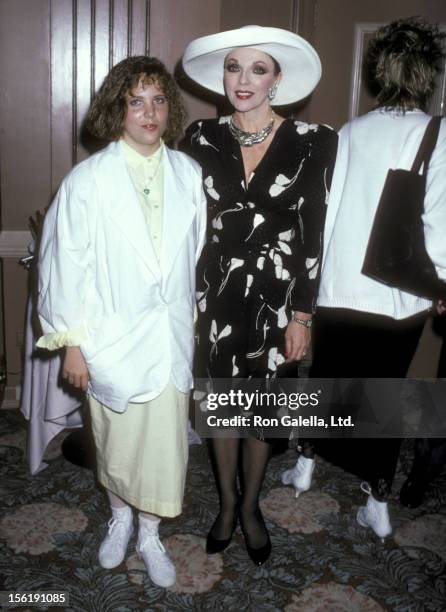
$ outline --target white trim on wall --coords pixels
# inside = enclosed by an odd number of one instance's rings
[[[20,258],[29,255],[28,246],[32,239],[31,233],[28,231],[2,231],[0,234],[0,258]]]
[[[386,23],[382,22],[361,22],[363,23],[355,23],[353,53],[353,62],[351,84],[351,90],[349,114],[349,118],[350,120],[358,115],[360,93],[362,82],[362,69],[364,46],[364,38],[365,34],[369,34],[374,32]]]

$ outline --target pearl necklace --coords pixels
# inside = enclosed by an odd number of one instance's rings
[[[257,132],[250,132],[244,131],[236,126],[233,121],[233,117],[231,116],[229,125],[229,129],[232,135],[235,139],[241,146],[250,147],[254,145],[262,142],[268,137],[271,132],[273,128],[275,117],[274,111],[272,111],[270,121],[268,125]]]

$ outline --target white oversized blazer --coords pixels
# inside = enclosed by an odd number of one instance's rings
[[[76,166],[65,178],[45,218],[39,256],[39,282],[38,311],[44,334],[82,329],[86,337],[80,344],[90,375],[89,392],[102,403],[119,413],[125,411],[129,401],[147,401],[159,395],[168,383],[169,376],[180,391],[187,392],[191,387],[194,334],[195,266],[205,240],[206,202],[202,189],[201,170],[197,163],[182,153],[164,147],[164,198],[163,229],[160,262],[156,258],[144,216],[119,143],[111,143],[108,147]]]

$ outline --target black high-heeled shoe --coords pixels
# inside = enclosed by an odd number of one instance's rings
[[[206,543],[206,554],[214,554],[222,552],[228,547],[231,541],[238,522],[238,502],[234,510],[234,515],[232,528],[230,538],[222,539],[218,539],[212,536],[212,530],[215,524],[215,521],[207,536]]]
[[[245,531],[241,514],[240,515],[240,524],[241,528],[244,538],[247,552],[249,556],[255,565],[259,566],[266,562],[269,557],[271,553],[272,547],[270,538],[263,517],[259,508],[257,508],[256,514],[259,519],[263,524],[267,535],[267,542],[262,546],[258,548],[254,548],[249,544],[247,535]]]
[[[417,508],[423,503],[425,494],[429,485],[429,480],[426,475],[424,479],[414,476],[409,476],[402,486],[400,493],[400,500],[401,504],[409,508]]]

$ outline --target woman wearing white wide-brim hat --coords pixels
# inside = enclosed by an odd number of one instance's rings
[[[329,128],[285,119],[273,112],[271,105],[293,103],[309,95],[321,77],[321,66],[317,53],[306,41],[294,33],[275,28],[248,26],[193,40],[184,51],[183,64],[185,72],[200,85],[227,97],[233,108],[232,116],[192,123],[187,132],[187,149],[202,165],[204,186],[208,202],[208,228],[207,245],[198,265],[198,345],[196,359],[198,377],[274,379],[285,363],[300,360],[309,348],[311,319],[317,296],[322,233],[327,197],[336,151],[337,135]],[[258,506],[259,496],[271,446],[259,427],[241,442],[239,437],[214,439],[211,445],[220,500],[220,511],[207,538],[207,552],[220,552],[228,546],[239,517],[249,556],[258,566],[268,558],[272,546]],[[237,467],[239,450],[242,454],[241,496],[237,488]]]

